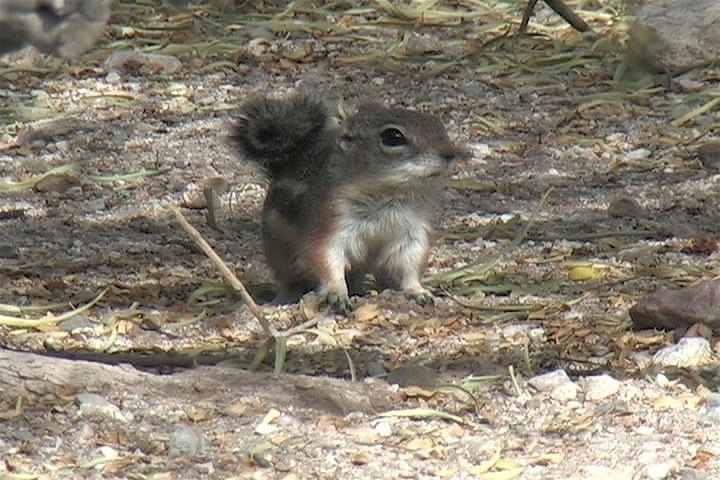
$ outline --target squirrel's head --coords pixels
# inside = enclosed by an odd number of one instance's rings
[[[340,142],[345,157],[353,159],[352,166],[355,174],[377,178],[385,181],[401,183],[430,179],[443,175],[458,154],[458,149],[450,140],[444,127],[436,117],[425,113],[399,108],[393,108],[374,103],[361,105],[357,112],[344,121]]]

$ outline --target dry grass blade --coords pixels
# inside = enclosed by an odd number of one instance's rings
[[[113,346],[117,340],[119,336],[119,332],[117,322],[114,322],[111,326],[110,331],[110,335],[104,343],[99,349],[101,351],[110,351]]]
[[[262,344],[258,349],[255,354],[248,368],[251,371],[255,371],[262,363],[267,357],[270,353],[276,342],[276,337],[268,337]]]
[[[20,182],[10,182],[0,183],[0,192],[5,191],[15,191],[28,190],[34,188],[38,183],[47,178],[56,175],[62,175],[71,173],[77,170],[80,166],[76,163],[72,163],[64,165],[52,169],[39,175],[34,176],[27,180]]]
[[[400,417],[423,418],[438,418],[455,422],[459,424],[467,425],[471,423],[462,417],[438,410],[427,408],[414,408],[416,409],[396,410],[392,410],[380,413],[379,417]]]
[[[287,337],[283,335],[279,335],[274,337],[275,340],[274,345],[275,352],[274,369],[274,373],[278,374],[283,372],[286,359],[287,355]]]
[[[142,170],[138,172],[126,174],[106,175],[92,175],[88,176],[88,179],[100,183],[128,182],[132,182],[145,177],[150,177],[160,175],[169,170],[166,169],[160,169],[156,170]]]
[[[47,312],[55,310],[60,310],[65,308],[69,305],[66,303],[53,303],[55,304],[21,306],[6,304],[0,304],[0,312],[2,312],[14,315],[19,316],[34,312]]]
[[[100,301],[108,291],[110,289],[106,288],[99,293],[95,298],[88,303],[80,307],[57,316],[53,316],[49,315],[44,318],[36,319],[27,319],[10,316],[0,315],[0,325],[4,325],[10,327],[33,328],[58,323],[73,317],[88,310]]]
[[[720,96],[715,96],[714,98],[703,105],[689,112],[670,123],[674,127],[679,127],[697,117],[710,111],[716,107],[720,102]]]

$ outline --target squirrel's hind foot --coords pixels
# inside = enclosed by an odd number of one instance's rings
[[[406,297],[411,299],[415,301],[418,305],[423,306],[430,306],[435,305],[436,299],[435,295],[431,292],[423,287],[419,289],[406,290],[403,292]]]

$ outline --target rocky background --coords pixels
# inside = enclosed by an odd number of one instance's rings
[[[683,51],[683,65],[661,55],[686,37],[660,29],[680,12],[698,12],[693,46],[714,33],[715,2],[655,2],[633,11],[613,1],[568,2],[594,31],[578,34],[546,6],[538,5],[524,35],[516,34],[526,2],[401,3],[378,0],[372,3],[276,4],[269,2],[191,4],[116,2],[97,45],[64,61],[29,49],[5,55],[0,62],[0,337],[0,475],[4,478],[258,478],[711,479],[720,477],[720,397],[717,393],[718,254],[720,148],[716,142],[719,71],[710,47]],[[227,139],[236,106],[249,94],[283,94],[299,88],[318,90],[347,109],[366,98],[434,112],[472,155],[457,163],[449,182],[425,281],[439,295],[435,306],[420,307],[393,292],[368,291],[348,318],[327,314],[309,297],[300,305],[261,308],[273,326],[288,334],[273,344],[212,263],[177,222],[169,207],[178,206],[258,300],[271,298],[274,288],[259,245],[259,220],[265,180],[233,152]],[[284,356],[284,374],[272,373]],[[244,369],[260,359],[256,374]]]

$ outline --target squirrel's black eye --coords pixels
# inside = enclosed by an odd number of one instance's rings
[[[406,145],[408,143],[405,137],[402,132],[398,129],[393,127],[389,127],[382,131],[380,135],[381,140],[384,146],[390,147],[394,147]]]

